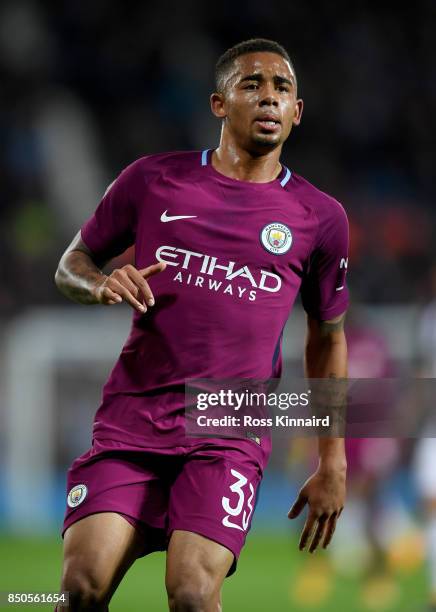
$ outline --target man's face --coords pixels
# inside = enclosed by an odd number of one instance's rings
[[[224,119],[224,129],[229,129],[239,145],[247,150],[262,153],[282,145],[289,135],[293,125],[299,125],[302,111],[302,100],[297,99],[296,79],[289,62],[279,55],[271,52],[257,52],[244,55],[236,59],[227,75],[224,91],[220,94],[213,94],[211,98],[212,111],[215,115]]]

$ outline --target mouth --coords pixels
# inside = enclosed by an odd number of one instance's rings
[[[281,122],[275,117],[266,115],[267,116],[262,116],[255,119],[255,123],[260,127],[262,131],[267,132],[274,132],[278,130],[281,126]]]

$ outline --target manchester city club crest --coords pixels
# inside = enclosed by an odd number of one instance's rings
[[[87,486],[84,484],[80,484],[73,487],[68,494],[67,501],[68,506],[72,508],[76,507],[83,502],[86,497],[87,493]]]
[[[278,255],[286,253],[291,247],[293,240],[291,230],[284,224],[275,222],[267,225],[262,229],[260,236],[261,242],[265,249],[274,254],[278,254]]]

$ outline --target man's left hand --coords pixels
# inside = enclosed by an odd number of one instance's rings
[[[345,501],[345,483],[346,477],[345,470],[327,470],[319,469],[308,479],[301,489],[297,499],[288,513],[288,518],[293,519],[298,517],[307,503],[309,507],[309,513],[300,538],[299,549],[303,551],[310,540],[309,552],[313,553],[321,542],[323,548],[327,548],[335,530],[337,520],[343,509]]]

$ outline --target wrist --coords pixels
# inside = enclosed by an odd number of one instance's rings
[[[323,472],[343,472],[345,475],[347,468],[347,463],[344,439],[342,438],[331,438],[327,439],[319,439],[319,469]]]
[[[327,474],[334,473],[346,475],[347,467],[347,463],[346,459],[345,454],[341,454],[341,455],[325,457],[320,457],[319,461],[318,470],[321,473]]]
[[[99,303],[101,302],[101,289],[108,277],[105,273],[99,272],[95,276],[91,281],[90,291],[91,295],[96,302]]]

